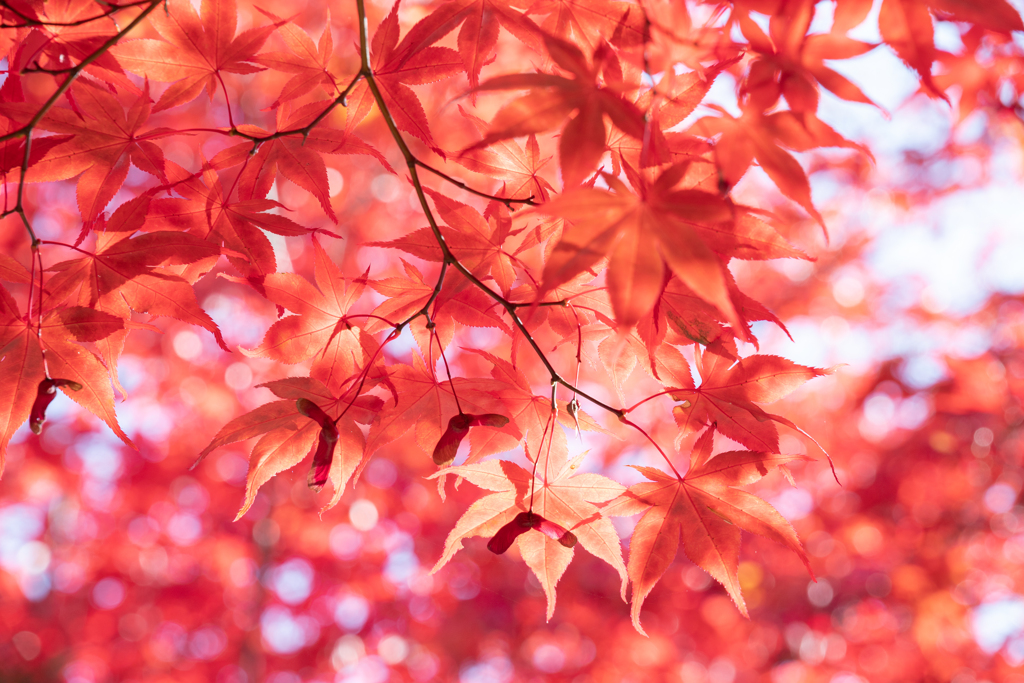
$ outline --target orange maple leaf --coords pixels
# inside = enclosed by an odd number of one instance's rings
[[[493,117],[489,134],[466,151],[486,146],[501,140],[543,132],[564,126],[559,143],[559,156],[564,184],[568,187],[580,184],[595,168],[606,150],[605,114],[623,132],[635,138],[642,138],[645,127],[643,113],[631,102],[621,96],[622,78],[621,66],[613,51],[607,46],[600,47],[594,52],[592,66],[575,45],[547,35],[544,41],[549,54],[557,66],[573,77],[540,73],[508,75],[487,80],[474,91],[530,89],[530,93],[507,104]]]
[[[680,402],[672,411],[681,430],[680,437],[698,430],[705,425],[715,423],[722,434],[754,450],[771,453],[778,452],[778,432],[773,422],[791,423],[761,409],[758,403],[771,403],[784,397],[810,379],[831,374],[836,368],[822,369],[799,365],[781,357],[770,355],[753,355],[735,362],[719,349],[698,350],[695,356],[697,368],[702,380],[697,388],[685,387],[671,393],[673,399]]]
[[[151,25],[164,40],[142,39],[127,41],[112,48],[111,53],[119,59],[126,69],[156,81],[174,82],[162,95],[154,108],[156,112],[190,102],[205,89],[211,100],[219,87],[221,73],[250,74],[264,70],[254,64],[257,52],[276,27],[272,25],[251,28],[236,36],[238,14],[235,0],[203,0],[201,4],[202,18],[188,0],[168,0],[168,11],[156,11],[150,17]]]
[[[453,473],[486,490],[494,492],[474,502],[459,520],[447,538],[442,556],[434,567],[434,572],[445,565],[462,547],[465,539],[475,536],[494,537],[523,513],[533,513],[575,536],[581,546],[613,567],[619,573],[623,600],[625,596],[627,576],[619,539],[609,518],[601,515],[598,504],[613,500],[625,490],[624,486],[601,475],[577,472],[585,453],[568,460],[563,439],[540,454],[535,476],[525,469],[509,461],[497,460],[449,468],[434,474],[432,479]],[[519,533],[513,538],[524,560],[537,577],[547,597],[547,619],[552,617],[556,601],[555,587],[573,557],[574,547],[539,529],[537,533]]]
[[[366,464],[370,453],[365,450],[365,439],[359,424],[368,424],[383,405],[377,396],[365,394],[354,399],[335,396],[322,382],[310,377],[293,377],[260,384],[283,400],[269,402],[233,420],[224,426],[201,453],[193,467],[216,448],[255,437],[261,437],[252,449],[243,502],[235,520],[240,519],[252,505],[260,487],[279,473],[291,468],[306,458],[323,431],[333,431],[332,448],[326,454],[316,453],[306,482],[315,491],[320,491],[326,481],[330,481],[335,491],[322,512],[336,505],[349,481],[359,476]]]
[[[45,415],[45,405],[36,402],[38,398],[58,386],[72,399],[104,421],[129,447],[134,445],[118,424],[114,409],[114,397],[107,369],[97,356],[76,342],[96,342],[109,336],[125,327],[122,319],[104,312],[80,306],[52,309],[44,314],[38,328],[21,314],[13,298],[7,290],[0,285],[0,423],[0,475],[3,470],[7,446],[15,430],[32,415],[34,432],[41,425]],[[42,384],[52,378],[60,383]]]
[[[741,329],[729,292],[723,263],[699,235],[695,224],[715,224],[731,220],[732,213],[728,205],[717,195],[697,190],[677,190],[675,186],[686,169],[686,164],[671,166],[650,183],[626,165],[635,194],[614,176],[604,176],[612,192],[596,188],[576,188],[561,195],[536,210],[570,220],[546,265],[541,295],[589,269],[604,257],[608,257],[607,286],[617,321],[623,329],[633,326],[654,307],[665,281],[666,270],[670,270],[703,299],[716,308],[737,330]]]
[[[743,451],[720,453],[712,457],[715,427],[713,423],[695,443],[686,475],[668,474],[654,467],[632,466],[652,481],[631,486],[625,494],[604,507],[603,514],[632,516],[644,511],[634,530],[630,542],[628,573],[633,590],[631,612],[634,627],[644,634],[639,618],[643,602],[673,561],[681,543],[688,558],[722,584],[743,615],[748,616],[738,577],[738,564],[741,529],[770,538],[793,550],[803,561],[813,576],[809,562],[795,531],[786,519],[766,501],[736,487],[755,483],[771,470],[794,460],[807,460],[805,456]]]

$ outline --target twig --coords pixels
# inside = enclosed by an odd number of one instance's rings
[[[447,243],[431,210],[418,173],[418,162],[402,136],[376,82],[370,63],[368,24],[365,8],[365,0],[356,0],[360,35],[361,67],[360,72],[366,80],[381,114],[404,158],[419,202],[433,234],[444,256],[445,263],[450,264],[473,284],[504,308],[516,327],[523,333],[524,337],[548,372],[552,382],[563,385],[594,404],[619,417],[625,415],[622,411],[579,389],[559,374],[516,314],[516,307],[499,294],[489,288],[456,258]]]
[[[67,90],[85,68],[102,56],[123,37],[143,21],[164,0],[149,0],[149,5],[123,29],[109,38],[91,54],[80,62],[77,66],[68,71],[68,76],[57,88],[26,125],[14,131],[0,136],[0,143],[22,136],[25,140],[25,148],[20,173],[16,206],[12,209],[4,212],[3,217],[15,212],[20,216],[35,249],[39,241],[25,213],[23,205],[23,194],[31,153],[32,134],[37,125]]]
[[[414,157],[414,162],[422,168],[427,170],[450,183],[470,193],[483,198],[503,203],[511,210],[513,209],[512,204],[522,204],[530,206],[536,206],[533,195],[525,199],[518,199],[502,197],[482,192],[468,186],[464,183],[452,177]]]
[[[442,359],[446,372],[447,377],[455,400],[457,409],[460,415],[465,414],[461,407],[448,362],[445,355],[442,343],[437,333],[436,328],[431,321],[428,325],[431,334],[437,341],[439,348],[439,353]]]
[[[528,512],[532,514],[533,510],[537,469],[541,458],[544,447],[545,436],[548,438],[548,450],[547,456],[550,457],[550,451],[555,425],[555,420],[557,413],[557,404],[556,400],[557,384],[552,383],[551,390],[551,409],[545,423],[537,453],[533,462],[533,466],[531,476],[530,499]],[[551,436],[548,436],[550,426]],[[544,480],[547,481],[547,475]]]
[[[301,135],[304,141],[316,126],[339,105],[347,107],[347,97],[358,83],[365,76],[361,70],[353,78],[347,87],[321,112],[308,124],[299,128],[280,131],[261,137],[241,132],[232,122],[230,128],[226,131],[215,130],[231,136],[241,137],[254,143],[253,154],[263,143],[281,138],[294,135]]]
[[[121,10],[148,4],[152,0],[137,0],[139,1],[116,5],[110,5],[110,9],[100,14],[87,18],[69,22],[60,22],[42,21],[29,17],[7,3],[3,3],[4,10],[8,11],[22,19],[23,23],[17,24],[0,23],[0,29],[35,27],[52,27],[56,28],[67,27],[75,27],[106,18]]]

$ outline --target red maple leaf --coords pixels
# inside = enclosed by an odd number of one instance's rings
[[[21,169],[25,161],[25,140],[21,138],[13,138],[0,143],[0,183],[19,182]],[[43,137],[34,137],[28,163],[28,168],[33,167],[54,147],[70,140],[72,136],[62,135],[54,135]],[[22,128],[16,121],[5,117],[0,117],[0,135],[6,135]]]
[[[387,367],[387,381],[393,392],[394,407],[378,414],[367,437],[367,453],[371,454],[381,447],[399,438],[415,426],[417,442],[426,454],[435,449],[442,436],[442,426],[447,426],[452,418],[460,414],[481,415],[500,415],[505,412],[501,401],[493,394],[502,387],[494,380],[455,378],[451,381],[438,381],[419,356],[414,354],[412,365],[398,364]],[[506,445],[503,450],[509,450],[519,443],[522,434],[513,422],[500,425],[492,419],[493,425],[481,425],[478,429],[503,431]]]
[[[770,538],[793,550],[811,571],[809,562],[795,531],[786,519],[766,501],[736,487],[755,483],[773,469],[792,461],[807,458],[800,456],[734,450],[712,456],[714,429],[713,423],[695,443],[685,477],[667,473],[652,467],[632,466],[652,481],[631,486],[626,494],[603,508],[603,514],[630,516],[644,511],[634,530],[630,542],[628,573],[633,590],[631,612],[634,627],[643,634],[639,618],[643,602],[673,561],[681,543],[688,558],[722,584],[741,612],[748,616],[738,577],[738,566],[741,529]]]
[[[669,168],[651,182],[634,172],[628,174],[636,192],[632,192],[617,178],[606,176],[606,181],[613,192],[595,188],[578,188],[562,194],[537,210],[570,220],[546,265],[541,295],[592,267],[602,258],[608,257],[607,284],[617,322],[624,328],[633,326],[654,307],[665,281],[666,270],[670,270],[703,299],[718,309],[726,319],[737,322],[734,329],[741,329],[729,292],[723,263],[700,236],[694,224],[714,224],[732,220],[731,210],[717,195],[696,190],[677,190],[675,186],[687,168],[684,164]]]
[[[277,108],[282,104],[316,91],[319,86],[323,86],[331,96],[337,94],[338,90],[336,81],[329,69],[334,50],[330,14],[328,14],[325,28],[316,45],[306,32],[292,22],[286,21],[260,8],[256,8],[262,13],[272,20],[278,27],[278,32],[290,52],[263,52],[253,60],[269,69],[294,74],[285,84],[279,96],[268,108]]]
[[[536,395],[525,374],[512,363],[483,350],[465,349],[484,358],[492,365],[491,378],[502,383],[498,386],[488,383],[489,392],[497,398],[512,421],[523,434],[522,442],[529,453],[540,453],[542,442],[551,412],[550,397]],[[494,432],[470,434],[471,450],[465,464],[471,464],[491,455],[509,450],[507,439],[496,439],[499,433]],[[567,428],[579,427],[585,431],[598,432],[604,431],[596,421],[582,409],[578,410],[574,419],[570,413],[567,401],[560,400],[558,415],[560,423]],[[553,430],[548,429],[548,438],[565,443],[565,434],[561,429]]]
[[[778,356],[756,355],[744,358],[733,364],[734,359],[708,348],[695,354],[696,364],[702,381],[698,387],[682,387],[672,392],[672,397],[681,403],[673,411],[682,436],[696,431],[705,425],[716,423],[722,434],[753,450],[770,453],[778,452],[778,434],[774,421],[789,422],[762,410],[757,404],[771,403],[784,397],[811,378],[832,374],[836,368],[822,369],[799,365]]]
[[[242,143],[223,150],[211,160],[210,165],[217,170],[244,164],[238,180],[239,194],[242,199],[266,198],[279,173],[317,198],[325,213],[337,224],[338,220],[332,208],[324,154],[359,154],[373,156],[390,172],[394,172],[384,157],[375,149],[349,133],[323,126],[317,126],[308,135],[296,134],[272,138],[270,132],[254,125],[239,125],[239,131],[259,139],[270,138],[259,144],[255,154],[253,143]],[[291,112],[287,105],[276,109],[278,131],[296,130],[307,126],[332,105],[331,101],[320,101],[304,105]]]
[[[625,487],[601,475],[577,472],[585,453],[568,460],[567,451],[556,443],[540,454],[536,475],[509,461],[498,460],[449,468],[431,476],[457,475],[486,490],[494,492],[474,502],[456,524],[445,542],[445,549],[434,570],[444,566],[463,546],[463,540],[476,536],[492,537],[493,552],[501,552],[514,542],[518,547],[523,559],[537,577],[547,597],[547,619],[552,617],[555,605],[555,587],[573,557],[575,545],[564,532],[569,532],[583,548],[612,566],[620,575],[623,600],[625,595],[627,577],[618,536],[609,518],[601,514],[598,505],[612,500],[621,494]],[[540,515],[540,520],[524,518],[523,513]],[[552,526],[540,528],[545,522]],[[539,533],[526,533],[532,529]]]
[[[205,169],[200,179],[169,161],[168,172],[174,191],[182,198],[157,198],[150,200],[145,219],[146,230],[169,230],[186,231],[195,236],[225,246],[230,261],[241,274],[258,282],[277,269],[273,248],[263,231],[284,235],[301,235],[310,232],[285,216],[268,212],[285,207],[278,202],[261,198],[233,201],[224,195],[224,189],[219,178],[212,168]]]
[[[743,91],[756,109],[765,110],[772,108],[783,94],[792,111],[814,113],[818,108],[817,83],[843,99],[870,104],[874,104],[855,84],[825,64],[826,60],[848,59],[867,53],[877,46],[849,38],[839,32],[805,35],[815,11],[811,2],[788,3],[778,14],[773,14],[769,26],[769,36],[744,12],[737,13],[738,23],[753,48],[761,55],[751,66]]]
[[[453,0],[438,7],[408,33],[409,44],[431,44],[461,25],[457,40],[458,50],[471,86],[476,87],[479,83],[480,70],[493,58],[499,34],[499,25],[504,28],[536,51],[540,51],[542,43],[541,32],[531,19],[521,11],[510,6],[507,0]]]
[[[460,261],[478,278],[485,281],[493,279],[502,293],[507,297],[517,277],[515,256],[505,251],[505,244],[509,237],[517,233],[512,231],[512,219],[500,204],[491,201],[483,216],[474,208],[453,200],[438,192],[427,189],[426,194],[432,198],[440,218],[445,224],[440,229],[442,235]],[[443,255],[430,228],[422,228],[406,236],[387,242],[370,242],[366,245],[400,249],[428,261],[442,262]]]
[[[99,8],[94,0],[66,0],[62,2],[39,2],[25,8],[30,11],[22,13],[33,18],[38,24],[27,32],[10,64],[11,72],[16,73],[31,69],[50,70],[60,72],[91,58],[83,70],[88,75],[127,91],[134,92],[138,89],[127,76],[114,55],[100,48],[116,31],[116,26],[105,22],[89,21],[97,16]]]
[[[54,302],[61,302],[73,297],[79,304],[90,306],[119,305],[118,298],[133,310],[157,316],[168,316],[209,330],[223,349],[228,349],[216,324],[198,304],[193,288],[188,281],[158,266],[165,264],[188,264],[220,253],[217,246],[187,233],[165,231],[142,234],[133,238],[130,231],[120,232],[112,230],[99,233],[94,253],[79,249],[86,257],[57,263],[49,269],[55,271],[46,284]]]
[[[643,114],[634,104],[621,96],[617,89],[622,87],[621,66],[613,51],[606,46],[599,47],[593,54],[592,66],[575,45],[547,35],[544,41],[548,52],[555,64],[573,78],[541,73],[508,75],[490,79],[479,86],[478,91],[531,89],[530,93],[507,104],[494,116],[489,133],[469,150],[489,145],[500,140],[544,132],[563,126],[559,146],[559,159],[566,187],[577,185],[593,172],[606,150],[605,114],[623,132],[635,138],[641,138],[645,127]]]
[[[156,31],[164,40],[146,39],[130,40],[116,46],[110,51],[128,70],[156,81],[173,82],[156,103],[154,111],[160,111],[190,102],[205,89],[211,99],[220,86],[221,73],[250,74],[263,70],[254,64],[257,52],[276,27],[272,25],[251,28],[235,36],[238,16],[235,0],[203,0],[201,5],[202,19],[189,0],[168,0],[168,10],[154,12],[149,19]]]
[[[547,16],[541,23],[542,28],[550,34],[566,40],[576,40],[583,49],[593,52],[610,36],[613,44],[623,48],[632,48],[645,43],[645,23],[644,12],[639,6],[613,0],[539,0],[531,5],[527,13]]]
[[[447,276],[435,298],[435,283],[427,281],[417,268],[402,259],[405,276],[394,277],[371,281],[369,286],[388,298],[373,310],[371,319],[365,326],[368,331],[375,333],[405,321],[420,311],[425,304],[433,298],[430,317],[433,327],[431,333],[419,317],[411,321],[411,329],[423,355],[430,356],[431,338],[436,339],[442,349],[448,347],[454,337],[456,322],[473,327],[496,327],[506,332],[510,331],[493,299],[471,283],[459,273],[453,273]]]
[[[76,342],[96,342],[125,327],[122,319],[103,312],[80,306],[53,309],[43,315],[38,327],[21,314],[14,300],[5,288],[0,286],[0,414],[0,474],[3,468],[7,446],[15,430],[32,415],[33,432],[37,430],[45,417],[45,398],[52,394],[51,390],[58,386],[72,399],[104,421],[129,446],[135,447],[117,422],[114,410],[114,398],[107,369],[97,357]],[[52,377],[59,382],[49,382]]]
[[[418,97],[409,86],[435,82],[452,76],[462,70],[463,62],[458,52],[450,48],[431,46],[441,36],[414,26],[403,40],[399,42],[398,10],[401,0],[396,1],[391,11],[376,30],[371,43],[371,67],[377,84],[398,128],[414,135],[443,156],[443,151],[437,148],[430,130],[426,114]],[[374,97],[366,82],[360,82],[348,96],[349,112],[345,130],[350,131],[365,118],[374,104]]]
[[[379,397],[365,394],[354,399],[336,396],[322,383],[310,377],[293,377],[261,384],[283,400],[267,403],[233,420],[224,426],[200,454],[196,464],[218,447],[260,436],[252,450],[243,503],[235,519],[240,519],[252,505],[260,487],[276,475],[296,465],[307,457],[324,431],[332,434],[331,449],[321,453],[318,445],[307,481],[308,485],[317,492],[324,486],[324,469],[334,489],[332,498],[321,510],[326,511],[338,503],[347,483],[362,472],[371,453],[364,449],[365,439],[359,425],[369,423],[382,406]]]
[[[729,190],[736,184],[755,160],[784,195],[804,208],[824,229],[826,223],[812,202],[810,184],[806,174],[798,162],[783,146],[799,152],[818,147],[841,146],[867,151],[862,147],[847,141],[812,114],[787,111],[764,115],[755,106],[748,106],[738,119],[715,105],[706,105],[720,113],[721,117],[703,117],[694,123],[689,132],[704,137],[720,136],[714,148],[716,162],[720,173],[719,186],[724,190]]]
[[[13,258],[5,254],[0,254],[0,280],[15,283],[28,283],[30,280],[30,272],[20,263]]]
[[[931,96],[949,100],[932,75],[932,64],[940,55],[934,44],[934,31],[931,10],[943,18],[975,24],[988,30],[1006,33],[1024,30],[1024,24],[1018,11],[1004,0],[884,0],[880,9],[878,20],[881,37],[897,54],[905,62],[918,73],[925,91]]]
[[[80,81],[71,87],[70,93],[75,109],[53,107],[39,123],[40,128],[68,136],[64,142],[48,150],[45,156],[29,168],[28,180],[32,182],[63,180],[80,175],[77,185],[78,205],[86,225],[95,220],[122,186],[132,165],[166,182],[163,150],[153,141],[172,133],[169,129],[154,129],[144,133],[139,132],[150,116],[151,104],[147,85],[127,112],[113,94],[87,81]],[[29,112],[22,104],[21,111]]]
[[[289,273],[268,275],[262,284],[270,301],[296,314],[282,318],[271,326],[260,345],[251,351],[243,350],[247,355],[268,358],[291,364],[313,359],[310,376],[322,382],[333,391],[340,391],[341,386],[359,373],[374,354],[377,344],[346,318],[352,305],[361,297],[366,285],[365,278],[353,281],[345,278],[318,242],[314,240],[314,267],[315,287],[301,276]]]
[[[546,201],[554,189],[546,179],[538,174],[541,168],[546,165],[550,158],[542,158],[536,135],[529,134],[525,149],[514,140],[508,139],[495,142],[485,147],[475,147],[459,155],[456,161],[472,171],[503,182],[502,196],[517,199],[531,198],[537,201]],[[473,123],[479,133],[486,134],[488,123],[463,112],[465,117]]]

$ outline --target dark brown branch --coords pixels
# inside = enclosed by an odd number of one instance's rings
[[[464,183],[454,178],[414,157],[414,162],[418,165],[450,183],[470,193],[483,198],[503,203],[512,211],[512,204],[522,204],[530,206],[537,206],[532,195],[525,199],[518,199],[502,197],[482,192],[468,186]]]
[[[164,0],[149,0],[149,5],[124,29],[112,36],[68,73],[69,77],[61,84],[44,104],[28,124],[17,130],[4,135],[0,135],[0,143],[18,137],[29,137],[32,131],[58,100],[67,90],[80,73],[89,65],[98,59],[146,18]]]
[[[625,415],[622,411],[579,389],[558,373],[516,313],[516,307],[499,294],[493,291],[462,264],[452,252],[443,235],[428,203],[418,172],[419,161],[411,151],[400,132],[377,84],[370,63],[368,24],[364,0],[356,0],[358,15],[360,41],[361,75],[365,78],[380,112],[406,163],[416,194],[434,237],[442,251],[445,263],[453,266],[474,285],[503,307],[516,327],[523,333],[524,337],[548,372],[552,383],[561,384],[596,405],[620,418]]]
[[[6,3],[2,3],[5,9],[21,19],[23,23],[10,24],[6,23],[0,23],[0,29],[11,29],[31,27],[52,27],[56,28],[80,26],[109,17],[119,11],[148,4],[152,0],[137,0],[139,1],[122,4],[116,4],[102,3],[109,5],[110,9],[100,14],[91,17],[70,22],[60,22],[42,21],[29,17]]]
[[[17,199],[15,208],[4,212],[4,216],[15,213],[20,216],[32,242],[33,250],[38,247],[39,241],[24,211],[23,202],[24,187],[31,154],[32,133],[42,119],[68,89],[82,71],[89,65],[98,59],[146,18],[164,0],[148,0],[148,6],[122,30],[109,38],[95,51],[68,72],[68,77],[57,88],[26,125],[10,133],[0,136],[0,143],[19,137],[25,138],[25,148],[20,173]]]
[[[253,142],[254,146],[252,151],[253,155],[263,143],[288,136],[301,135],[305,140],[315,127],[321,123],[338,105],[347,106],[347,97],[360,80],[365,76],[361,70],[353,78],[347,87],[315,118],[307,125],[299,128],[276,132],[267,136],[259,137],[239,131],[232,122],[229,130],[215,132],[223,132],[229,135],[245,138]]]

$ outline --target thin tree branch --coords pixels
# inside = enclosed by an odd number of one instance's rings
[[[149,5],[126,27],[111,37],[69,72],[69,76],[42,106],[29,123],[15,131],[0,136],[0,143],[11,139],[29,136],[33,130],[84,69],[98,59],[146,18],[157,7],[162,4],[164,0],[149,0]]]
[[[615,408],[576,387],[558,373],[516,313],[516,307],[499,294],[490,289],[455,257],[444,237],[429,205],[418,172],[419,163],[402,136],[377,84],[370,63],[368,24],[365,8],[365,0],[356,0],[360,38],[361,64],[360,72],[366,80],[384,120],[406,163],[419,202],[433,234],[444,256],[445,262],[449,263],[473,284],[504,308],[516,327],[523,333],[524,337],[548,372],[552,382],[563,385],[594,404],[621,418],[624,414],[621,409]]]
[[[0,143],[22,136],[25,140],[25,149],[20,171],[16,206],[12,209],[4,212],[4,216],[14,213],[19,215],[30,237],[34,251],[40,243],[24,211],[23,202],[24,188],[30,160],[33,131],[39,123],[86,67],[101,57],[123,37],[138,25],[165,0],[149,0],[149,5],[122,30],[110,37],[95,51],[68,72],[68,76],[57,88],[25,126],[4,135],[0,135]]]
[[[56,28],[81,26],[88,23],[106,18],[119,11],[148,4],[152,0],[137,0],[139,1],[116,5],[109,4],[110,9],[100,14],[87,18],[69,22],[61,22],[41,21],[27,16],[8,4],[3,2],[4,10],[8,11],[22,19],[23,23],[17,24],[0,23],[0,29],[11,29],[33,27],[52,27]]]
[[[532,195],[525,199],[516,199],[496,196],[476,190],[468,186],[464,183],[425,163],[417,158],[413,158],[416,164],[452,184],[470,193],[483,198],[503,203],[511,210],[513,210],[512,204],[522,204],[530,206],[537,206]]]

